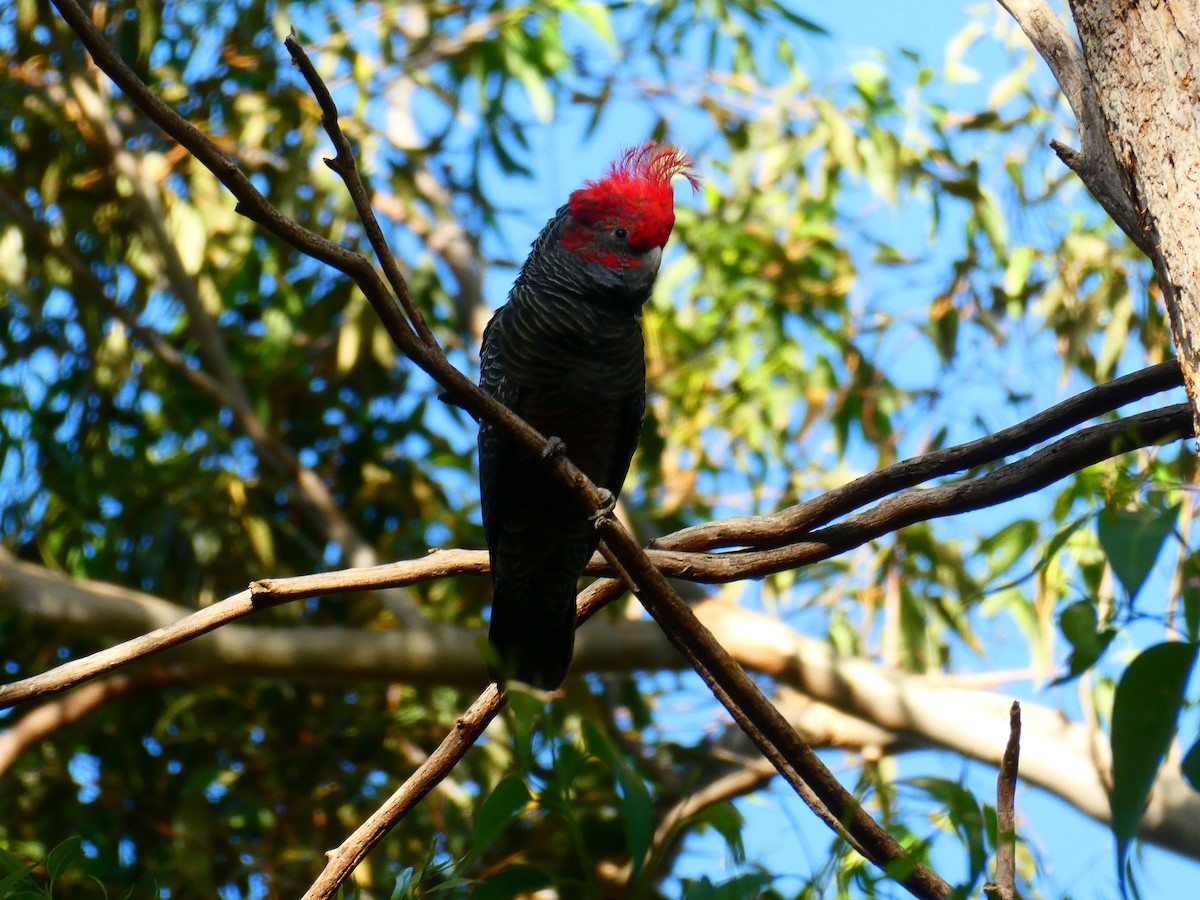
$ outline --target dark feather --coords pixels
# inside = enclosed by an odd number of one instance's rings
[[[597,484],[618,496],[639,438],[645,403],[645,363],[639,311],[653,281],[653,271],[627,277],[581,261],[562,249],[556,240],[568,215],[564,207],[540,235],[513,288],[508,303],[497,311],[486,329],[481,354],[481,387],[548,437],[558,437],[565,443],[567,456]],[[566,677],[573,650],[576,590],[583,569],[599,543],[597,533],[576,500],[544,470],[543,463],[507,442],[493,425],[483,423],[479,437],[481,497],[494,586],[490,634],[493,675],[499,680],[511,677],[549,691]]]

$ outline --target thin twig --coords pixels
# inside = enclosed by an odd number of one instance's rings
[[[246,616],[293,600],[347,590],[371,590],[383,587],[398,587],[448,575],[471,573],[485,574],[488,570],[487,553],[482,551],[451,550],[438,552],[422,558],[366,569],[312,575],[254,583],[251,587],[147,633],[79,659],[69,661],[51,670],[0,687],[0,709],[31,701],[73,687],[125,665],[179,645]]]
[[[1016,887],[1015,853],[1016,847],[1015,818],[1015,799],[1019,765],[1021,728],[1020,702],[1013,701],[1010,711],[1010,733],[997,777],[997,847],[995,865],[995,880],[985,885],[984,890],[989,900],[1016,900]]]
[[[65,663],[47,672],[14,682],[0,688],[0,710],[68,689],[134,661],[151,656],[211,631],[235,619],[267,607],[254,602],[248,589],[197,611],[174,623],[76,660]]]
[[[390,285],[421,340],[431,348],[440,347],[413,297],[382,232],[359,172],[352,149],[338,122],[339,114],[331,95],[299,41],[293,28],[284,43],[316,99],[322,112],[322,123],[336,150],[334,159],[324,158],[325,164],[341,177],[346,186],[369,241]]]
[[[329,861],[320,875],[305,894],[302,900],[324,900],[331,896],[389,830],[452,770],[465,753],[478,739],[506,701],[494,683],[487,688],[455,724],[439,746],[373,815],[365,821],[337,848],[327,854]]]

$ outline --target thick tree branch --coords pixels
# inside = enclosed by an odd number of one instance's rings
[[[664,573],[684,579],[717,582],[764,576],[824,560],[916,522],[974,511],[1035,492],[1066,476],[1130,450],[1193,436],[1191,411],[1188,404],[1178,404],[1080,430],[1024,458],[983,476],[933,487],[910,489],[886,498],[873,507],[834,524],[807,533],[801,530],[788,536],[795,542],[768,550],[745,550],[717,553],[655,552],[655,562]]]
[[[1200,425],[1200,199],[1200,60],[1195,49],[1200,45],[1200,0],[1159,0],[1143,3],[1108,0],[1070,0],[1069,6],[1076,25],[1089,78],[1103,118],[1104,135],[1117,159],[1124,190],[1137,215],[1138,244],[1152,261],[1180,359],[1197,429]]]
[[[1200,70],[1194,50],[1200,41],[1200,0],[1162,0],[1152,3],[1071,0],[1070,8],[1081,42],[1077,46],[1066,27],[1043,0],[999,0],[1021,26],[1050,67],[1077,115],[1082,147],[1078,154],[1056,143],[1054,148],[1113,219],[1153,263],[1170,321],[1196,425],[1200,429],[1200,297],[1200,206],[1194,201],[1200,191],[1200,117],[1196,113]]]
[[[878,741],[887,753],[931,746],[997,766],[1002,758],[994,734],[1008,723],[1009,702],[1005,697],[938,676],[914,676],[890,670],[870,661],[840,656],[826,642],[797,633],[773,617],[712,599],[697,606],[696,614],[741,663],[890,736]],[[244,628],[224,627],[188,645],[185,657],[170,656],[170,663],[190,677],[199,670],[208,678],[237,678],[269,675],[298,681],[315,680],[478,684],[485,680],[476,645],[482,634],[469,628],[437,630],[434,634],[314,628]],[[184,609],[155,598],[97,583],[81,583],[33,565],[0,559],[0,602],[27,615],[89,634],[135,634],[188,613]],[[1089,723],[1070,723],[1056,710],[1024,702],[1022,779],[1052,792],[1097,821],[1108,822],[1107,744],[1097,741]],[[599,622],[582,631],[578,661],[581,671],[665,670],[679,667],[682,661],[652,622]],[[1163,767],[1138,835],[1140,839],[1200,860],[1200,800],[1174,768]],[[804,732],[815,745],[838,743],[841,731]],[[793,725],[809,720],[792,710],[785,694],[781,707]],[[984,673],[980,679],[995,684],[996,673]],[[840,742],[858,743],[855,730]],[[743,738],[738,752],[749,752],[748,739]]]
[[[1079,152],[1057,141],[1052,141],[1051,146],[1062,161],[1077,174],[1087,189],[1132,241],[1144,252],[1149,252],[1140,216],[1130,198],[1116,157],[1107,135],[1102,111],[1081,49],[1064,23],[1045,0],[998,0],[1019,25],[1050,69],[1075,114],[1080,136]]]
[[[1021,422],[975,440],[905,460],[870,473],[806,501],[767,516],[732,517],[681,530],[651,542],[653,549],[700,550],[729,546],[768,547],[786,541],[888,495],[936,478],[992,463],[1029,448],[1086,421],[1114,411],[1124,405],[1183,384],[1178,360],[1169,360],[1117,378],[1073,396]]]

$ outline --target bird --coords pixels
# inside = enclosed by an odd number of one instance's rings
[[[675,221],[672,178],[682,175],[696,191],[700,183],[689,154],[672,145],[647,142],[622,151],[601,177],[573,191],[536,237],[507,298],[485,328],[481,350],[480,388],[542,433],[600,488],[618,497],[640,437],[646,401],[646,375],[641,313],[649,298]],[[576,591],[583,569],[599,544],[597,529],[570,492],[547,471],[544,462],[508,440],[494,424],[482,421],[478,439],[481,508],[493,583],[488,658],[490,675],[500,685],[511,679],[551,692],[564,682],[573,655]]]

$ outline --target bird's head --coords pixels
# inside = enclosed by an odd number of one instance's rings
[[[560,239],[561,248],[588,266],[602,282],[645,299],[659,267],[662,252],[675,222],[672,177],[682,175],[696,190],[700,180],[692,170],[692,161],[686,153],[670,145],[648,142],[640,146],[628,149],[613,163],[602,179],[589,182],[571,194],[565,210],[568,214]]]

